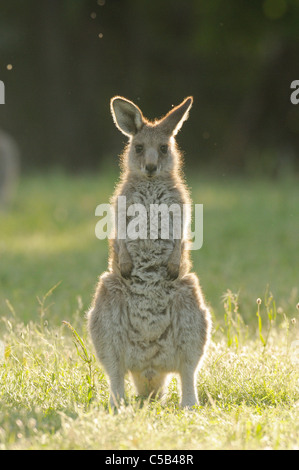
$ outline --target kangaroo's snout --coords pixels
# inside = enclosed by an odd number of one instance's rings
[[[146,172],[148,176],[152,176],[157,170],[157,165],[152,163],[145,165]]]

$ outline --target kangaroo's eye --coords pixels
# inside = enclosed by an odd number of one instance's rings
[[[135,150],[137,154],[139,154],[143,151],[143,147],[144,148],[142,144],[138,144],[136,145],[135,146]]]
[[[166,154],[168,150],[168,145],[161,145],[160,147],[160,151],[164,154]]]

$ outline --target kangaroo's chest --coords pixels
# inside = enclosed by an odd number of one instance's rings
[[[174,188],[169,188],[162,184],[144,184],[131,193],[126,199],[126,216],[127,238],[128,242],[136,240],[158,240],[173,241],[174,238],[180,238],[180,231],[183,220],[183,205],[178,193]]]
[[[136,284],[136,288],[145,289],[145,285],[155,284],[160,280],[167,279],[167,264],[174,247],[175,239],[181,239],[183,219],[183,205],[177,188],[158,181],[138,183],[133,187],[126,188],[118,199],[118,218],[123,233],[125,232],[125,243],[132,260],[133,267],[131,275],[132,284]]]

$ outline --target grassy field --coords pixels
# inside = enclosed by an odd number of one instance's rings
[[[204,175],[188,179],[194,202],[204,204],[204,243],[202,249],[192,253],[194,266],[213,314],[214,328],[210,351],[198,381],[200,406],[193,411],[180,410],[176,377],[172,380],[165,405],[155,402],[141,404],[135,396],[132,386],[127,380],[127,403],[117,415],[108,410],[108,386],[103,372],[95,360],[85,326],[84,315],[89,306],[97,279],[107,264],[107,243],[96,239],[94,232],[97,219],[94,214],[97,205],[108,201],[117,178],[116,174],[73,177],[53,173],[48,175],[34,175],[23,178],[11,210],[0,214],[0,449],[250,449],[255,448],[290,449],[299,448],[299,345],[296,353],[294,340],[298,340],[299,263],[299,184],[294,178],[275,181],[208,177]],[[74,332],[62,321],[68,322],[75,328]],[[261,297],[262,303],[257,306],[256,299]]]

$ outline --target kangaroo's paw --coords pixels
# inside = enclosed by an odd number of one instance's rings
[[[120,263],[120,270],[122,277],[126,278],[124,279],[129,279],[132,271],[133,265],[131,261],[123,263]]]
[[[167,270],[168,274],[168,278],[171,280],[176,280],[179,274],[180,265],[175,263],[169,262],[168,261]]]

